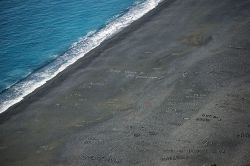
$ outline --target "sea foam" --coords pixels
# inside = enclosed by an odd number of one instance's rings
[[[15,104],[23,100],[24,97],[31,93],[35,90],[43,85],[48,81],[53,78],[68,67],[81,58],[93,49],[100,45],[104,40],[108,39],[122,30],[133,22],[140,18],[153,9],[163,0],[146,0],[130,8],[127,12],[111,21],[103,28],[98,31],[89,32],[86,36],[82,38],[77,42],[72,44],[68,51],[67,51],[61,56],[60,56],[55,60],[37,71],[33,73],[23,80],[14,85],[0,94],[0,113],[4,112],[10,107]]]

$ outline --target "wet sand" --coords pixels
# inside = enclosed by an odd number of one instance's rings
[[[20,103],[12,107],[0,116],[0,166],[76,166],[117,165],[126,166],[130,165],[145,166],[201,166],[205,164],[244,166],[250,163],[250,0],[173,0],[164,2],[147,15],[104,43],[42,87],[27,97]]]

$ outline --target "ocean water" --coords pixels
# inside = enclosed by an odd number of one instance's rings
[[[90,51],[99,45],[105,40],[111,37],[133,22],[138,19],[157,6],[161,0],[70,0],[39,0],[2,0],[0,3],[0,113],[4,111],[14,104],[20,102],[23,98],[55,76]]]

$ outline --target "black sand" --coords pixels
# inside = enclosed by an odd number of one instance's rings
[[[96,49],[66,70],[57,77],[0,116],[0,166],[102,166],[110,165],[167,166],[200,166],[207,164],[242,166],[250,164],[250,0],[173,0],[163,2],[159,7]]]

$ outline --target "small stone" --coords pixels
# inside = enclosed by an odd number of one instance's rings
[[[134,136],[135,137],[139,137],[141,135],[139,133],[135,133]]]
[[[152,135],[153,136],[158,134],[154,131],[149,131],[149,135]]]
[[[204,164],[201,166],[216,166],[216,164]]]

